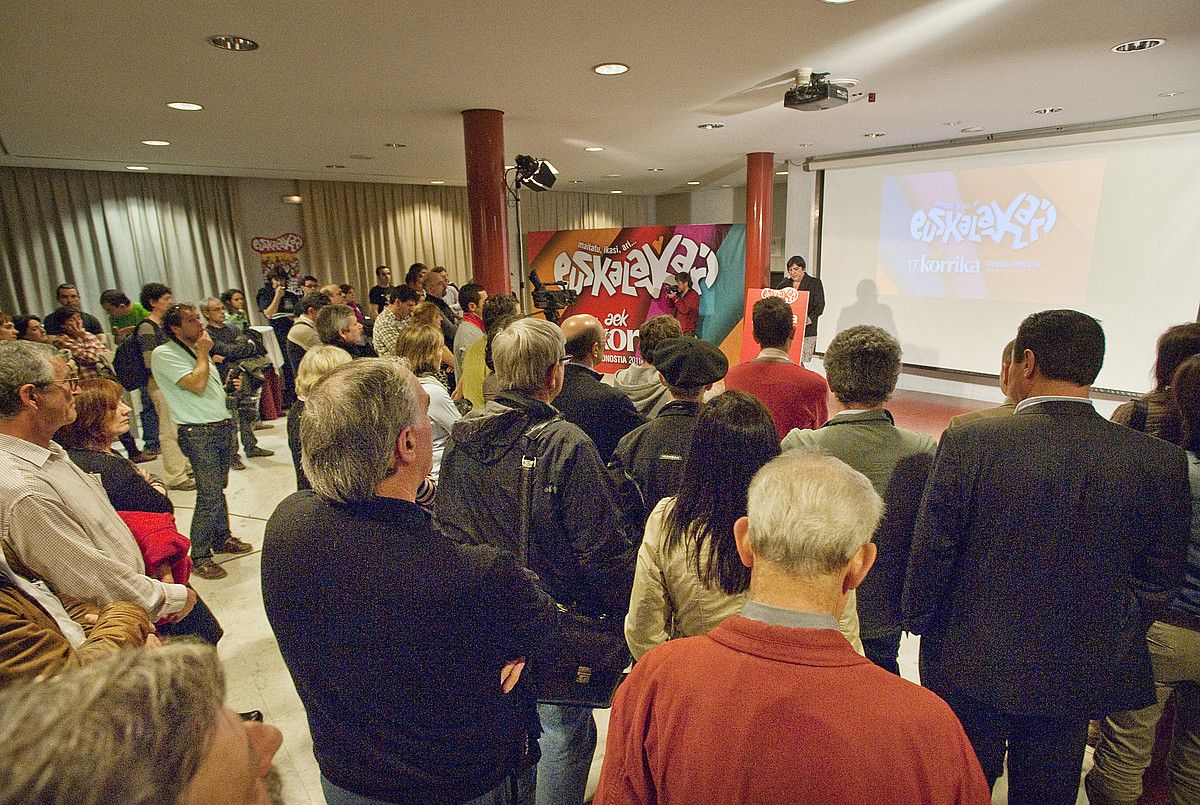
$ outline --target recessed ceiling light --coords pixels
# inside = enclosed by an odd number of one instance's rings
[[[606,174],[602,176],[604,177],[602,178],[619,178],[621,174]]]
[[[665,170],[662,168],[647,168],[648,172],[662,172]]]
[[[777,171],[776,170],[775,175],[780,176],[785,176],[789,174],[789,170],[780,170],[782,171]]]
[[[971,127],[967,127],[960,130],[963,133],[976,133],[984,131],[983,127],[975,126]]]
[[[203,109],[203,106],[199,104],[190,102],[175,101],[167,103],[168,107],[176,110],[185,111],[198,111]]]
[[[826,4],[835,4],[833,5],[846,4],[855,1],[853,0],[822,0],[820,1]]]
[[[699,125],[698,128],[706,130],[712,130],[722,128],[725,126],[721,123],[705,123]]]
[[[946,122],[942,125],[949,127],[957,127],[961,126],[962,122],[960,121],[949,121],[951,122]]]
[[[610,190],[611,195],[612,194],[622,194],[623,192],[624,191],[618,190]]]
[[[594,146],[590,146],[583,149],[588,152],[600,152],[604,151],[604,147]]]
[[[701,184],[701,182],[699,181],[689,181],[685,183],[690,186],[696,186]]]
[[[801,148],[807,148],[812,147],[813,143],[799,143],[794,145],[794,147]]]
[[[1056,107],[1047,107],[1039,109],[1033,111],[1034,114],[1051,114],[1060,112],[1064,109],[1061,107],[1054,106]]]
[[[732,187],[732,185],[727,184],[723,184],[719,186],[724,189],[728,189]]]
[[[168,146],[171,144],[169,141],[161,140],[142,140],[142,144],[149,146]]]
[[[1157,97],[1166,98],[1175,97],[1179,95],[1184,94],[1185,91],[1172,91],[1168,92],[1159,93]]]
[[[1126,53],[1137,52],[1157,47],[1165,43],[1165,39],[1153,37],[1126,42],[1113,47],[1112,51],[1118,53]]]
[[[604,63],[593,66],[592,70],[599,75],[610,76],[623,74],[629,70],[628,66],[621,63]]]
[[[281,202],[288,204],[295,204],[297,205],[302,203],[302,195],[285,195],[281,196]]]
[[[432,180],[431,179],[430,184],[435,185],[441,185],[445,184],[445,181],[441,180]]]
[[[231,51],[250,51],[258,49],[259,45],[256,41],[236,35],[216,35],[209,37],[208,42],[215,47]]]
[[[512,165],[505,165],[504,168],[506,171],[508,170],[512,170],[516,167]]]
[[[582,184],[584,180],[570,180],[571,185],[572,184]]]
[[[130,165],[125,168],[131,171],[148,171],[150,167],[139,165]]]
[[[345,165],[335,164],[330,164],[325,166],[326,168],[331,169],[345,169],[346,167]]]
[[[403,148],[408,146],[402,143],[389,142],[384,145],[389,148]]]
[[[880,138],[885,136],[885,132],[871,132],[869,133],[864,133],[863,136],[867,138]]]
[[[374,158],[373,156],[362,154],[352,154],[348,156],[350,159],[361,160],[370,160]]]

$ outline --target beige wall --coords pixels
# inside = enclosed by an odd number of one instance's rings
[[[745,186],[702,190],[656,196],[655,200],[656,224],[662,226],[675,226],[691,224],[745,223],[746,209]],[[780,242],[780,247],[772,249],[771,267],[773,272],[783,272],[787,255],[781,246],[788,222],[788,184],[783,181],[775,182],[772,206],[772,240]]]

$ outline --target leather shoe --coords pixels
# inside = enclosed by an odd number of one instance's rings
[[[215,548],[216,552],[223,553],[241,554],[253,551],[253,546],[230,535],[223,544]]]
[[[193,477],[186,480],[178,484],[171,486],[170,489],[178,491],[192,491],[196,489],[196,482]]]
[[[208,580],[216,580],[224,578],[228,575],[228,572],[210,558],[195,560],[192,570],[192,575]]]
[[[262,448],[256,446],[256,447],[246,451],[245,454],[247,458],[267,457],[275,455],[274,451],[269,450]]]
[[[245,470],[246,466],[239,457],[235,457],[230,465],[231,469],[236,470]]]
[[[145,452],[138,452],[128,456],[133,463],[138,464],[151,462],[158,456],[149,454]]]
[[[264,422],[260,421],[254,424],[253,429],[254,431],[272,429],[273,426]]]

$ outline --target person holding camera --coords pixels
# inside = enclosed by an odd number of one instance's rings
[[[679,323],[684,335],[696,335],[698,323],[700,298],[698,292],[694,290],[691,275],[684,273],[674,275],[675,286],[667,288],[666,304]]]
[[[270,364],[257,334],[253,330],[239,331],[228,322],[224,305],[220,299],[209,297],[203,304],[201,311],[207,322],[206,329],[213,340],[212,356],[227,391],[227,405],[235,421],[246,458],[268,457],[274,455],[273,451],[259,447],[253,430],[259,419],[259,398],[263,382],[263,370]],[[235,451],[232,458],[231,468],[238,470],[246,468]]]

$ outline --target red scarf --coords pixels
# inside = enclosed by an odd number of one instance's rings
[[[470,312],[464,312],[463,317],[464,321],[472,324],[478,327],[481,331],[485,331],[484,325],[482,319],[474,313]]]

